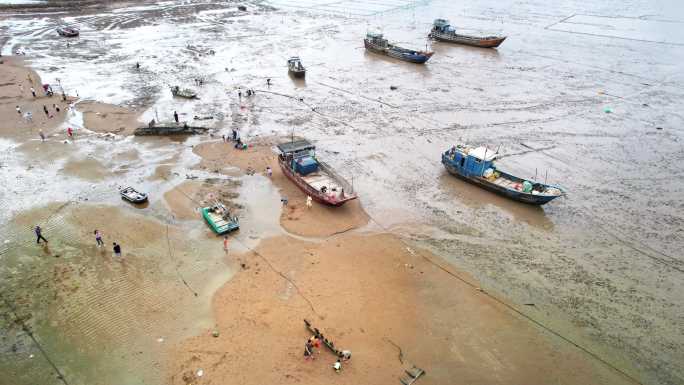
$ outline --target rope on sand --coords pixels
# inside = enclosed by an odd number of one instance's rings
[[[402,363],[403,364],[404,363],[403,358],[403,351],[401,347],[390,339],[386,337],[383,337],[383,339],[398,349],[398,358],[401,364]]]
[[[175,271],[179,278],[182,282],[195,297],[198,297],[198,293],[192,289],[192,288],[184,278],[181,274],[178,268],[178,266],[173,257],[172,252],[170,241],[169,234],[168,224],[166,224],[166,238],[169,258],[170,258],[174,266]]]
[[[312,312],[321,319],[321,317],[316,310],[311,300],[305,295],[303,293],[294,281],[283,273],[275,268],[269,260],[263,255],[247,245],[237,237],[233,237],[237,242],[250,251],[261,258],[273,271],[287,281],[294,287],[298,294],[300,296],[307,302]]]
[[[545,325],[531,316],[493,295],[485,291],[473,283],[452,272],[448,269],[436,262],[419,251],[412,249],[402,238],[398,238],[409,250],[418,255],[428,262],[444,272],[485,295],[496,302],[531,322],[537,326],[579,349],[594,359],[600,362],[632,382],[639,385],[643,385],[640,381],[630,375],[593,352],[576,342]],[[388,229],[382,225],[370,215],[368,215],[371,221],[372,221],[386,232],[390,233]]]
[[[269,267],[273,271],[287,281],[294,287],[298,294],[300,296],[305,300],[314,314],[320,318],[319,314],[316,310],[311,300],[305,295],[294,281],[283,273],[275,268],[269,260],[263,255],[247,245],[236,236],[231,237],[246,249],[250,251],[262,259]],[[177,190],[184,196],[194,203],[199,205],[202,204],[184,192],[180,189]],[[181,276],[176,267],[176,271],[183,282],[193,293],[197,297],[197,293],[192,290],[185,280]],[[168,234],[168,226],[167,224],[166,229],[167,242],[169,241]],[[169,244],[169,254],[171,249]],[[169,180],[163,177],[162,178],[168,181]]]

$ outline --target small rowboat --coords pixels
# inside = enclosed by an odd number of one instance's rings
[[[305,67],[303,66],[300,57],[292,57],[287,61],[288,67],[288,71],[293,77],[297,78],[301,78],[305,77],[306,71]]]
[[[315,146],[307,140],[299,140],[279,144],[277,148],[280,154],[278,158],[279,164],[284,174],[307,195],[317,202],[331,206],[341,206],[347,202],[357,198],[352,186],[326,164],[316,159],[314,152]]]
[[[364,45],[367,50],[371,52],[389,56],[401,60],[418,64],[422,64],[428,61],[435,52],[420,51],[402,48],[389,43],[387,39],[383,38],[382,34],[368,32],[364,41]]]
[[[71,27],[64,26],[57,28],[57,32],[60,36],[67,37],[75,37],[79,36],[80,32],[78,29]]]
[[[442,154],[442,162],[449,173],[473,184],[508,198],[521,202],[536,205],[542,205],[566,194],[562,187],[536,182],[531,182],[504,172],[497,169],[493,162],[496,158],[497,153],[484,147],[471,148],[463,145],[456,145]]]
[[[440,41],[468,45],[483,48],[496,48],[507,38],[504,36],[474,36],[457,34],[453,27],[450,26],[448,20],[444,19],[436,19],[433,24],[433,27],[428,36],[433,39]]]
[[[189,89],[182,89],[178,86],[172,86],[171,89],[172,95],[175,97],[180,97],[184,98],[191,99],[197,98],[197,93]]]
[[[231,231],[239,229],[239,221],[237,216],[232,216],[227,208],[222,203],[217,203],[212,206],[201,208],[201,212],[203,217],[215,233],[219,235],[227,233]]]
[[[127,187],[121,190],[120,189],[120,194],[123,199],[136,204],[142,203],[148,200],[148,194],[139,192],[131,187]]]

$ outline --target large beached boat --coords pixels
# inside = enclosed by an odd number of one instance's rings
[[[433,39],[440,41],[467,45],[484,48],[494,48],[499,46],[506,38],[505,36],[475,36],[458,34],[452,26],[450,26],[449,21],[445,19],[435,19],[433,25],[433,27],[428,36]]]
[[[290,74],[296,78],[301,78],[305,77],[306,71],[305,67],[303,66],[300,58],[295,56],[294,56],[287,60],[289,74]]]
[[[493,163],[498,153],[485,147],[472,148],[465,146],[459,145],[453,147],[442,154],[442,162],[449,173],[469,182],[498,194],[520,202],[538,205],[542,205],[565,194],[561,187],[537,182],[532,182],[506,173],[497,169]]]
[[[434,52],[421,51],[402,48],[389,43],[387,39],[384,38],[382,34],[368,32],[364,41],[365,47],[368,51],[389,56],[401,60],[419,64],[422,64],[428,61],[432,56]]]
[[[352,186],[345,180],[324,163],[319,161],[315,156],[315,146],[307,140],[296,140],[277,145],[279,164],[284,174],[290,179],[306,194],[319,203],[334,206],[340,206],[349,201],[358,198]]]

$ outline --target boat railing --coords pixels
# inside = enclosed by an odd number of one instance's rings
[[[335,179],[346,192],[350,193],[354,193],[353,186],[344,178],[336,172],[327,164],[319,161],[319,168],[331,177]]]

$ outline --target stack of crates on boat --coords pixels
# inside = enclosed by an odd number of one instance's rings
[[[295,163],[295,169],[299,174],[304,176],[314,172],[318,171],[318,163],[313,157],[309,156],[305,156],[297,159]]]

